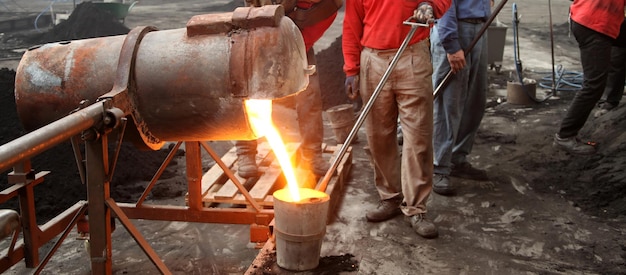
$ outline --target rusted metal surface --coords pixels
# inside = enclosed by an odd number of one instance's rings
[[[35,131],[29,133],[0,147],[0,172],[4,171],[22,160],[29,159],[78,134],[102,120],[104,112],[103,104],[94,104],[90,106],[47,125]]]
[[[276,99],[295,94],[306,87],[310,70],[307,63],[303,40],[299,31],[293,22],[281,15],[282,6],[270,6],[258,11],[248,11],[246,19],[239,18],[233,23],[233,13],[241,14],[244,10],[214,16],[225,21],[220,28],[213,27],[218,23],[206,19],[209,15],[197,18],[187,24],[189,28],[147,32],[138,46],[134,62],[134,90],[128,94],[134,114],[140,114],[143,125],[135,125],[149,131],[159,141],[185,141],[251,139],[257,138],[248,124],[243,104],[243,99]],[[30,50],[25,53],[16,71],[16,100],[19,117],[27,130],[33,130],[66,115],[78,106],[83,99],[93,102],[101,96],[111,91],[116,77],[118,59],[126,36],[107,37],[48,44]],[[228,32],[212,33],[215,29],[225,30],[228,25],[234,26]],[[202,35],[203,30],[209,33]]]

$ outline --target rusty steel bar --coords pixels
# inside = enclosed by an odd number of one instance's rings
[[[105,201],[107,206],[112,211],[128,232],[135,240],[140,247],[161,273],[162,274],[172,274],[167,267],[154,250],[133,224],[128,217],[124,212],[116,203],[112,198],[107,198]]]
[[[136,206],[138,207],[142,206],[143,203],[151,191],[154,186],[165,170],[173,158],[175,157],[178,150],[182,144],[182,142],[177,142],[173,148],[171,149],[166,158],[152,178],[148,185],[145,187],[144,191],[138,200],[137,199]]]
[[[104,108],[103,103],[96,103],[51,123],[10,142],[0,146],[0,172],[4,171],[19,162],[30,158],[43,152],[91,127],[102,120],[104,113]]]
[[[53,246],[48,252],[33,274],[37,275],[40,274],[43,269],[53,255],[57,250],[76,224],[80,216],[81,216],[86,212],[87,208],[87,204],[83,203],[80,208],[72,218],[72,219],[63,232],[59,238]]]
[[[205,142],[200,142],[200,144],[205,150],[214,160],[220,167],[231,181],[232,181],[240,192],[246,199],[247,202],[249,202],[253,209],[260,213],[262,208],[256,200],[250,194],[244,186],[235,176],[233,171],[223,162],[218,154]]]

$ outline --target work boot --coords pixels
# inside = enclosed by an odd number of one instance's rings
[[[446,196],[451,195],[452,195],[456,192],[456,188],[447,175],[439,174],[434,174],[433,181],[433,191],[438,194]]]
[[[469,162],[465,162],[460,164],[455,164],[452,169],[450,175],[454,177],[469,179],[473,180],[484,181],[489,180],[486,171],[484,170],[473,167]]]
[[[598,110],[594,113],[594,117],[598,118],[599,117],[607,113],[611,110],[618,106],[608,102],[603,102],[598,105]]]
[[[370,222],[381,222],[392,218],[402,213],[399,207],[403,199],[398,198],[394,198],[386,200],[381,200],[378,206],[375,210],[368,211],[366,214],[366,219]]]
[[[256,161],[256,156],[253,154],[244,154],[238,156],[238,175],[243,178],[248,178],[255,177],[259,175],[259,173]]]
[[[554,147],[568,152],[572,154],[587,155],[594,154],[596,150],[592,144],[588,143],[584,143],[579,140],[576,136],[566,138],[562,138],[557,134],[555,134],[553,144]]]
[[[303,161],[307,169],[309,169],[314,175],[319,176],[321,177],[326,175],[326,174],[330,168],[330,163],[326,160],[323,158],[322,153],[315,153],[313,154],[303,154]]]
[[[415,231],[419,235],[424,238],[434,238],[438,237],[438,230],[435,224],[426,219],[425,214],[417,214],[412,216],[405,216],[405,221],[407,221]]]

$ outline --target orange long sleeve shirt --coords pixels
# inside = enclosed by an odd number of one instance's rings
[[[365,47],[376,49],[395,49],[399,48],[410,30],[410,26],[402,24],[403,22],[410,18],[421,2],[429,2],[433,8],[433,11],[436,18],[440,18],[451,5],[451,0],[431,0],[427,1],[413,0],[347,0],[345,3],[345,9],[343,25],[343,35],[342,44],[344,59],[344,71],[348,77],[359,73],[360,63],[360,56],[361,50]],[[430,32],[429,28],[418,28],[409,45],[416,43],[428,37]]]
[[[331,16],[309,27],[304,28],[300,29],[302,35],[305,43],[305,47],[307,51],[311,49],[316,42],[322,37],[325,32],[332,24],[337,16],[337,12],[334,12]],[[310,8],[315,4],[310,1],[299,0],[296,5],[299,8],[306,9]]]
[[[624,16],[626,1],[622,0],[575,0],[570,7],[571,19],[580,24],[588,28],[613,38],[615,38],[619,35],[621,22],[624,20]]]

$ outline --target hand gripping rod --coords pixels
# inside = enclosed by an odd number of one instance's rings
[[[471,42],[469,46],[464,50],[465,56],[470,52],[478,41],[486,31],[497,15],[503,7],[506,4],[507,0],[502,0],[492,13],[488,20],[484,23],[482,27],[478,33]],[[440,90],[449,84],[452,73],[452,71],[450,70],[439,85],[435,88],[433,95],[433,99],[436,99],[440,94]]]

